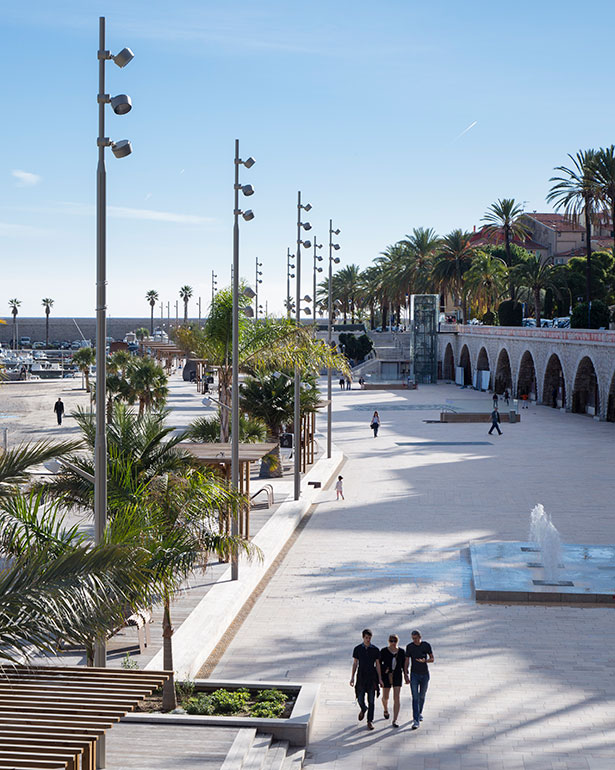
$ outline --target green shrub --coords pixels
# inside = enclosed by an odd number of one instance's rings
[[[247,709],[250,696],[248,689],[241,689],[233,692],[223,689],[217,689],[209,695],[214,714],[228,715],[237,713]]]
[[[495,315],[492,311],[488,311],[483,314],[481,321],[482,320],[485,325],[494,325],[495,321]]]
[[[281,690],[275,689],[268,689],[266,690],[259,691],[254,699],[255,703],[263,703],[267,702],[277,704],[286,704],[287,697]]]
[[[499,322],[501,326],[522,326],[523,309],[521,303],[510,300],[504,300],[498,307],[498,312]]]
[[[191,698],[194,694],[195,686],[194,681],[190,680],[178,682],[175,683],[175,689],[177,698],[180,703]]]
[[[214,714],[214,709],[211,700],[211,696],[204,693],[200,693],[195,696],[191,697],[184,701],[183,706],[187,713],[193,715],[200,715],[209,716]]]
[[[608,329],[610,312],[607,305],[602,300],[593,300],[591,304],[591,313],[590,324],[588,328],[588,306],[586,302],[581,303],[575,306],[571,318],[570,324],[571,328],[580,328],[585,329],[589,328],[596,329],[603,327]]]
[[[263,702],[257,702],[250,707],[250,716],[257,718],[277,718],[283,713],[285,703],[279,703],[271,701],[265,701]]]

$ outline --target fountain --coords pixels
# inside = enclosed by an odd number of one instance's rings
[[[470,551],[476,600],[490,602],[517,602],[532,603],[541,602],[574,604],[593,603],[615,605],[615,548],[611,546],[577,545],[563,544],[559,533],[542,504],[536,504],[530,514],[529,542],[485,542],[475,541],[470,544]],[[540,562],[527,562],[529,552],[540,556]]]

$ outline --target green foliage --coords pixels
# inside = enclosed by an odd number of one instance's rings
[[[214,715],[231,715],[248,712],[252,717],[263,718],[277,718],[283,713],[288,697],[280,690],[272,689],[259,691],[255,697],[251,699],[249,689],[242,688],[234,691],[219,689],[207,694],[206,693],[188,694],[181,701],[183,707],[188,714],[209,716]]]
[[[498,312],[499,324],[502,326],[522,326],[523,310],[521,303],[509,299],[500,303],[498,307]]]
[[[176,695],[179,701],[183,701],[193,697],[195,689],[195,684],[193,680],[184,680],[175,683]]]
[[[344,352],[347,358],[359,362],[364,360],[368,353],[372,350],[373,346],[372,340],[365,334],[358,336],[342,332],[339,336],[339,349],[344,344]]]
[[[492,311],[488,311],[482,315],[482,320],[485,325],[494,325],[495,323],[496,316],[495,315]]]
[[[139,665],[138,661],[132,658],[128,652],[124,657],[121,662],[121,668],[125,670],[139,670]]]
[[[193,715],[210,716],[214,714],[214,710],[211,701],[210,696],[203,693],[200,693],[195,696],[190,697],[183,702],[183,707],[188,714]]]
[[[591,304],[591,311],[589,327],[588,326],[588,304],[584,302],[577,304],[573,311],[570,322],[571,328],[592,329],[598,329],[602,327],[608,329],[609,325],[610,314],[608,306],[602,300],[593,300]]]
[[[206,443],[215,443],[220,442],[220,418],[217,414],[216,416],[205,416],[198,418],[191,423],[186,430],[186,436],[191,442]],[[240,437],[240,442],[245,443],[257,443],[266,441],[267,435],[267,426],[261,419],[240,415],[239,419]]]

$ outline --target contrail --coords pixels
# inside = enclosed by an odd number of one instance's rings
[[[475,126],[478,122],[479,121],[475,120],[467,127],[456,137],[454,141],[458,140],[459,138],[465,134]]]

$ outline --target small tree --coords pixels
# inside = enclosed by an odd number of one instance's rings
[[[181,287],[179,293],[181,298],[184,303],[184,324],[186,325],[188,321],[188,303],[193,294],[193,287],[186,285]]]
[[[151,313],[150,328],[150,332],[153,336],[154,328],[154,309],[157,302],[158,302],[159,296],[158,292],[155,290],[150,290],[146,293],[145,297],[148,302],[150,306]]]
[[[608,306],[601,300],[593,300],[591,303],[591,312],[587,302],[577,304],[573,311],[570,322],[571,328],[591,329],[608,328],[609,326],[610,314]]]
[[[95,362],[95,353],[93,349],[89,347],[82,347],[73,353],[72,360],[73,364],[75,364],[85,377],[85,386],[86,392],[91,393],[91,386],[89,378],[91,367]]]
[[[54,300],[50,298],[42,298],[42,304],[45,309],[46,321],[46,347],[50,346],[49,345],[49,319],[51,308],[54,304]]]
[[[16,329],[18,310],[19,306],[21,305],[21,301],[15,298],[14,299],[10,299],[8,303],[10,307],[13,318],[13,347],[15,350],[18,346],[18,343]]]

